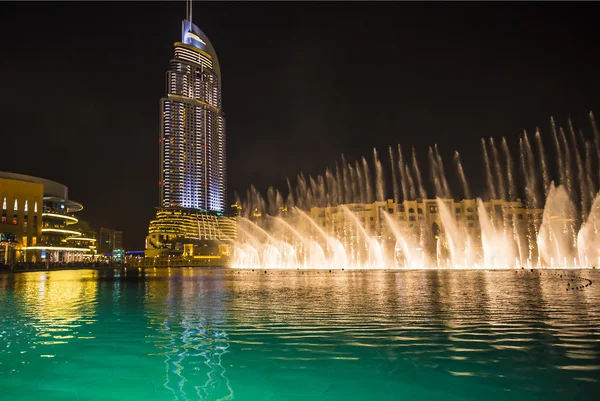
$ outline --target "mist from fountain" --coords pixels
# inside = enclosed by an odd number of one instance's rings
[[[566,131],[551,118],[549,135],[545,138],[539,129],[535,130],[535,152],[526,130],[518,138],[517,158],[513,157],[507,139],[481,138],[481,154],[487,191],[472,200],[470,182],[459,152],[455,150],[450,165],[445,164],[437,145],[429,147],[426,163],[421,163],[413,146],[406,160],[402,145],[388,147],[389,161],[383,164],[375,147],[371,164],[365,157],[348,163],[344,156],[322,175],[313,176],[297,175],[295,187],[288,178],[286,194],[270,187],[264,197],[251,185],[243,201],[238,198],[242,214],[238,219],[238,236],[234,248],[233,266],[243,268],[313,268],[317,269],[452,268],[587,267],[600,265],[600,134],[591,112],[592,137],[588,138],[567,119]],[[451,190],[450,181],[458,182],[459,190]],[[446,168],[454,168],[454,180],[446,172]],[[385,187],[392,189],[390,199]]]

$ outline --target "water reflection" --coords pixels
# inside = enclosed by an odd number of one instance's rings
[[[183,269],[172,275],[170,271],[153,272],[146,284],[147,293],[144,312],[149,324],[157,333],[149,342],[157,348],[165,350],[159,354],[164,357],[165,373],[164,387],[172,394],[173,399],[228,400],[233,398],[233,391],[226,376],[226,370],[221,360],[229,348],[227,332],[222,329],[227,291],[222,280],[216,280],[211,277],[198,278],[192,270]]]
[[[23,331],[28,336],[35,336],[34,344],[46,345],[67,344],[70,339],[79,338],[91,339],[90,332],[86,326],[95,322],[96,318],[95,304],[97,300],[97,289],[96,272],[90,271],[83,274],[69,271],[57,271],[55,272],[31,273],[15,275],[12,281],[12,301],[22,326],[14,329]]]
[[[591,399],[600,379],[600,289],[595,282],[600,276],[597,271],[368,271],[195,270],[183,269],[156,270],[100,271],[33,273],[0,276],[0,384],[24,393],[27,381],[40,380],[37,391],[74,391],[80,401],[108,391],[125,399],[198,400],[244,400],[304,397],[310,399],[392,399],[408,391],[417,399],[466,399],[475,393],[486,399]],[[566,288],[581,287],[587,277],[595,284],[575,291]]]

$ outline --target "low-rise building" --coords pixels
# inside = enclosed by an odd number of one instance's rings
[[[75,214],[83,209],[83,205],[68,198],[68,188],[64,185],[47,179],[14,173],[0,172],[0,200],[2,204],[2,216],[0,222],[1,243],[0,263],[9,264],[21,262],[78,262],[90,257],[93,253],[95,238],[86,237],[82,231],[71,227],[79,222]]]

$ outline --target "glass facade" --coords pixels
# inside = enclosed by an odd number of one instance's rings
[[[225,121],[221,107],[221,80],[218,59],[212,46],[200,29],[187,20],[183,20],[182,41],[174,44],[174,55],[167,73],[166,96],[160,100],[161,114],[160,152],[160,208],[180,208],[224,212],[226,203]]]

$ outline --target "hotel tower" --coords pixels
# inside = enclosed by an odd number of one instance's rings
[[[235,221],[223,216],[226,206],[226,176],[225,121],[222,109],[221,88],[221,72],[217,55],[207,36],[192,22],[192,4],[190,0],[186,4],[186,18],[182,23],[181,41],[174,42],[174,53],[166,73],[166,96],[160,99],[160,126],[159,147],[160,159],[159,182],[159,205],[156,218],[150,224],[146,245],[147,249],[175,249],[175,242],[184,243],[194,240],[226,240],[235,235]]]
[[[226,199],[226,187],[225,122],[221,106],[221,76],[218,58],[211,43],[201,30],[191,22],[191,5],[187,19],[183,21],[181,42],[175,42],[173,57],[166,75],[166,96],[160,100],[161,125],[160,130],[160,207],[165,208],[183,208],[224,212]]]

